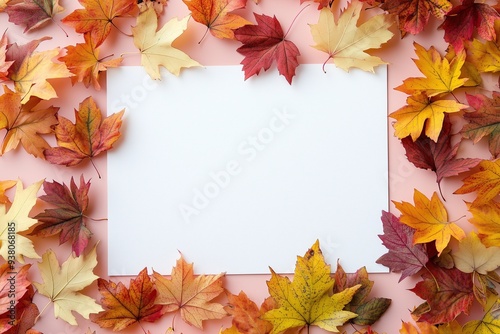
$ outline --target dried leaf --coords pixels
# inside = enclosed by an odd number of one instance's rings
[[[59,5],[59,0],[24,0],[20,2],[9,3],[5,9],[5,11],[9,16],[9,21],[17,25],[26,25],[24,32],[29,32],[37,29],[43,26],[52,20],[55,15],[63,11],[65,9]]]
[[[480,205],[485,204],[494,199],[500,191],[500,160],[491,161],[487,160],[482,160],[479,165],[479,171],[463,179],[463,185],[453,193],[456,194],[464,194],[474,192],[478,193],[473,203],[475,205]]]

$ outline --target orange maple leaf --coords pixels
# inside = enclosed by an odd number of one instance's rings
[[[17,148],[20,142],[26,152],[40,158],[44,158],[44,150],[50,147],[43,137],[39,134],[47,134],[53,132],[52,128],[57,122],[55,115],[59,108],[51,107],[44,109],[33,110],[36,105],[41,101],[37,98],[31,98],[26,104],[22,105],[22,99],[20,95],[12,91],[6,86],[4,86],[4,94],[0,96],[0,129],[6,129],[7,131],[1,146],[0,155]]]
[[[83,82],[86,88],[92,84],[96,90],[100,90],[99,77],[99,72],[106,71],[107,67],[117,67],[121,63],[123,59],[122,57],[104,61],[105,58],[99,59],[99,49],[95,47],[89,33],[85,33],[84,36],[85,42],[76,44],[75,46],[66,46],[67,54],[59,59],[65,63],[70,72],[76,75],[71,77],[73,85],[77,82]]]
[[[10,200],[6,194],[5,193],[7,190],[15,186],[16,185],[16,181],[12,180],[3,180],[5,181],[0,181],[0,204],[11,204]]]
[[[272,328],[272,324],[265,320],[261,319],[261,316],[268,311],[277,307],[276,303],[273,298],[270,297],[266,298],[260,308],[251,300],[247,296],[242,290],[238,295],[228,294],[228,305],[223,308],[232,316],[232,324],[240,334],[267,334],[271,332]]]
[[[460,78],[461,74],[461,70],[464,64],[466,56],[464,51],[459,53],[450,61],[445,57],[443,58],[435,48],[431,47],[427,50],[414,41],[415,52],[419,58],[414,61],[421,73],[425,75],[425,78],[409,78],[403,81],[403,84],[395,88],[395,89],[406,93],[410,95],[419,94],[423,93],[430,97],[445,93],[449,93],[464,85],[468,78]]]
[[[128,290],[122,282],[116,283],[99,278],[98,281],[98,289],[102,296],[101,301],[104,310],[97,314],[91,315],[91,320],[104,328],[112,328],[113,331],[119,331],[137,322],[143,321],[152,322],[156,321],[164,314],[162,306],[154,302],[157,296],[157,291],[145,268],[140,272],[136,278],[130,280],[130,284]]]
[[[454,194],[464,194],[474,192],[478,193],[472,205],[480,205],[488,203],[496,197],[500,192],[500,161],[498,159],[494,161],[486,160],[481,161],[478,166],[479,167],[479,171],[465,178],[461,187],[454,192]]]
[[[447,212],[443,204],[435,191],[430,200],[415,188],[414,193],[414,205],[407,202],[399,202],[393,201],[397,209],[402,213],[400,221],[416,230],[413,239],[413,243],[425,243],[435,241],[437,250],[440,255],[449,243],[452,237],[458,240],[465,238],[465,232],[459,226],[452,222],[448,222],[448,217]]]
[[[500,203],[492,201],[482,205],[472,205],[468,202],[468,209],[472,216],[469,220],[477,229],[480,235],[481,240],[486,247],[500,247]]]
[[[102,44],[109,34],[112,26],[116,27],[113,21],[115,18],[129,16],[135,16],[138,12],[137,0],[117,0],[113,1],[105,0],[78,0],[83,5],[84,9],[77,9],[61,20],[62,22],[71,26],[79,33],[90,33],[95,47],[97,47]]]
[[[64,117],[58,116],[59,123],[55,128],[55,133],[59,147],[49,148],[44,151],[45,157],[49,162],[60,165],[73,166],[78,164],[87,158],[91,159],[101,153],[110,149],[120,135],[119,130],[121,126],[124,109],[103,119],[100,110],[97,106],[92,97],[88,97],[84,101],[80,103],[79,109],[75,111],[75,124]]]
[[[234,35],[233,30],[252,23],[240,16],[231,12],[238,9],[244,8],[246,4],[246,0],[183,0],[183,1],[191,12],[194,20],[207,26],[213,36],[220,38],[234,39]]]
[[[187,323],[201,329],[203,328],[203,321],[211,319],[221,319],[227,315],[222,305],[211,301],[218,296],[224,291],[222,284],[223,273],[216,275],[200,275],[195,277],[193,273],[193,264],[188,264],[182,257],[177,260],[176,266],[172,270],[171,277],[169,280],[157,272],[153,272],[153,276],[158,292],[157,303],[164,305],[166,312],[175,312],[179,310],[183,320]]]

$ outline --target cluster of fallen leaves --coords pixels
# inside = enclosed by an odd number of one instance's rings
[[[496,271],[500,263],[500,179],[499,92],[487,92],[482,82],[483,77],[500,71],[500,16],[495,5],[469,0],[453,3],[446,0],[352,0],[338,14],[331,0],[314,0],[318,21],[309,25],[315,49],[327,54],[326,60],[347,71],[354,68],[372,72],[385,61],[369,52],[379,48],[394,36],[391,27],[394,23],[402,38],[421,33],[431,20],[438,20],[449,48],[445,51],[415,43],[416,65],[423,76],[407,78],[395,89],[407,94],[406,105],[391,113],[395,132],[405,149],[408,160],[418,168],[432,170],[436,175],[437,191],[427,196],[415,188],[413,203],[393,201],[401,216],[383,212],[384,233],[380,238],[389,251],[377,261],[402,275],[401,280],[413,275],[421,280],[410,290],[425,301],[411,312],[416,323],[403,322],[400,333],[495,333],[500,330],[499,299],[496,286],[500,281]],[[41,312],[32,301],[35,293],[46,296],[54,306],[55,317],[76,325],[75,312],[105,328],[120,330],[137,323],[156,321],[165,314],[179,312],[184,321],[201,329],[204,321],[232,315],[232,327],[220,330],[222,334],[271,333],[298,333],[303,327],[316,326],[334,332],[346,322],[367,326],[359,333],[376,333],[369,327],[386,311],[390,301],[383,298],[367,299],[373,285],[364,269],[347,275],[339,264],[333,277],[317,243],[302,257],[298,257],[293,281],[272,271],[268,284],[270,296],[260,307],[243,292],[234,295],[226,291],[228,305],[212,301],[224,294],[223,274],[194,276],[192,266],[180,258],[169,278],[155,272],[150,276],[145,268],[127,286],[97,277],[93,272],[97,262],[97,246],[87,249],[92,234],[88,223],[94,220],[88,216],[90,182],[81,177],[78,185],[72,177],[69,184],[41,181],[24,188],[21,181],[0,181],[0,255],[6,261],[0,268],[1,310],[7,310],[13,300],[15,322],[8,311],[0,314],[0,333],[39,333],[33,328]],[[52,103],[65,91],[56,91],[52,83],[56,80],[68,80],[73,85],[99,91],[102,73],[108,68],[120,66],[124,58],[100,54],[101,45],[114,43],[108,39],[112,30],[131,36],[145,70],[154,79],[162,79],[161,66],[176,76],[184,69],[201,64],[172,45],[187,29],[190,20],[205,26],[211,37],[238,41],[244,80],[275,67],[291,85],[299,64],[300,51],[276,16],[244,12],[246,0],[183,0],[190,14],[181,19],[173,18],[159,27],[167,0],[80,0],[81,7],[68,14],[57,0],[0,0],[0,15],[7,15],[11,24],[23,26],[26,35],[49,24],[70,27],[82,36],[80,43],[42,51],[38,46],[51,37],[42,37],[21,45],[9,39],[9,31],[2,32],[0,43],[0,129],[4,134],[0,150],[1,156],[21,145],[27,153],[53,164],[73,166],[109,150],[119,137],[124,109],[104,117],[91,95],[80,102],[73,121],[58,114],[59,108]],[[449,221],[441,186],[444,179],[464,174],[463,183],[453,194],[475,194],[475,199],[467,203],[469,221],[474,230],[467,234],[457,223]],[[30,237],[49,237],[58,235],[60,243],[71,242],[73,254],[60,264],[52,249],[39,256]],[[488,142],[491,160],[458,156],[464,140]],[[461,314],[467,315],[476,300],[484,310],[483,318],[459,324],[456,319]],[[37,260],[42,283],[30,282],[26,275],[33,265],[25,264],[25,258]],[[102,298],[99,303],[81,291],[96,280]],[[136,22],[130,31],[121,32],[119,22],[123,17]],[[48,205],[43,211],[29,217],[37,198]],[[363,9],[378,7],[380,13],[361,18]],[[14,297],[9,296],[13,272],[16,281]],[[16,186],[12,202],[5,191]],[[471,93],[474,87],[480,87],[483,93]],[[15,240],[15,252],[10,251],[11,240]],[[43,184],[44,195],[36,197]],[[57,145],[51,148],[51,135]]]

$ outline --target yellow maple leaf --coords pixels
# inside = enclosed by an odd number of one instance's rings
[[[33,282],[39,293],[49,298],[54,304],[54,310],[55,316],[67,322],[72,325],[77,325],[76,319],[72,313],[74,311],[82,315],[85,319],[89,319],[90,313],[95,313],[103,311],[102,307],[96,303],[94,299],[79,292],[99,277],[92,272],[97,264],[96,245],[88,254],[76,257],[72,253],[65,262],[60,265],[54,252],[51,249],[42,255],[42,261],[38,265],[43,283]]]
[[[29,214],[36,202],[37,197],[37,193],[43,182],[43,180],[37,182],[24,189],[21,181],[19,179],[17,182],[14,200],[7,213],[5,204],[0,204],[0,255],[9,263],[14,260],[24,263],[24,257],[33,258],[40,258],[35,250],[31,240],[19,233],[27,230],[38,221],[29,217]]]
[[[462,334],[495,334],[500,332],[500,318],[499,314],[500,306],[500,300],[497,295],[493,295],[489,297],[486,307],[484,309],[484,314],[482,319],[478,320],[472,320],[465,323],[462,329]]]
[[[462,66],[464,65],[466,56],[465,51],[458,53],[451,61],[442,57],[436,49],[432,46],[427,50],[422,46],[414,41],[415,52],[419,58],[414,61],[421,73],[425,75],[425,78],[409,78],[404,80],[402,85],[395,88],[395,89],[406,93],[410,95],[424,93],[430,97],[445,93],[449,93],[464,85],[468,78],[460,78]]]
[[[336,66],[347,71],[352,67],[359,68],[365,71],[374,72],[374,67],[385,63],[379,57],[373,56],[365,52],[367,49],[376,49],[393,37],[393,33],[388,29],[393,22],[388,15],[384,14],[377,15],[367,20],[358,27],[357,24],[363,5],[359,0],[353,0],[341,14],[336,22],[333,12],[328,8],[323,8],[320,12],[318,23],[310,25],[311,32],[313,39],[316,43],[313,47],[330,55],[325,63],[331,58]]]
[[[331,268],[325,262],[317,240],[303,257],[298,256],[295,271],[293,283],[288,277],[280,276],[271,269],[272,278],[267,283],[270,294],[278,304],[278,308],[267,311],[261,318],[274,324],[270,334],[280,333],[288,329],[314,325],[331,332],[338,332],[338,326],[342,325],[347,321],[357,316],[355,313],[343,310],[344,306],[349,303],[360,285],[349,288],[335,294],[331,294],[334,284],[334,279],[330,276]]]
[[[500,265],[500,247],[486,247],[481,241],[475,232],[470,232],[459,244],[457,249],[452,252],[452,256],[456,267],[463,272],[468,273],[476,272],[480,274],[486,275],[488,272],[496,270]]]
[[[424,94],[410,95],[406,100],[407,105],[388,115],[397,120],[394,124],[395,134],[398,138],[404,138],[411,135],[413,141],[418,139],[425,127],[425,134],[436,143],[442,128],[444,117],[444,113],[454,113],[459,111],[468,107],[467,105],[461,104],[453,100],[439,100],[433,101]]]
[[[500,192],[500,158],[494,161],[484,160],[479,163],[479,171],[465,178],[461,187],[454,192],[454,194],[464,194],[474,192],[478,193],[473,203],[475,205],[480,205],[485,204],[497,197]]]
[[[483,72],[490,72],[494,73],[500,71],[500,38],[498,37],[495,41],[484,41],[484,44],[481,40],[475,39],[471,42],[467,42],[467,50],[468,54],[467,59],[475,66],[478,71]],[[500,20],[496,20],[494,25],[496,36],[499,36],[500,36]]]
[[[154,8],[150,7],[140,14],[137,19],[137,25],[132,28],[133,40],[135,45],[139,50],[141,54],[141,63],[152,79],[161,79],[161,75],[159,69],[160,65],[164,67],[174,75],[178,76],[181,69],[196,66],[200,66],[200,64],[192,59],[182,51],[173,47],[172,44],[187,28],[188,16],[181,20],[174,18],[170,20],[157,32],[158,20]]]
[[[402,214],[400,218],[401,222],[415,229],[413,243],[425,243],[435,241],[437,251],[440,255],[453,237],[458,240],[462,240],[465,236],[465,233],[459,226],[452,222],[448,222],[448,217],[447,212],[443,204],[435,191],[430,201],[426,196],[416,189],[414,191],[414,205],[407,202],[399,202],[393,201],[396,207]]]
[[[468,209],[472,216],[469,220],[478,230],[482,241],[485,246],[490,247],[494,246],[496,247],[500,247],[500,203],[494,202],[493,201],[482,205],[468,205]]]
[[[16,185],[17,182],[13,180],[3,180],[5,181],[0,181],[0,204],[10,204],[10,200],[9,199],[6,195],[5,192],[9,189]]]
[[[60,55],[59,48],[50,50],[35,52],[24,58],[17,71],[11,74],[10,78],[14,83],[16,91],[22,96],[22,104],[26,103],[32,95],[44,100],[48,100],[57,97],[56,91],[48,81],[48,79],[65,78],[72,76],[72,73],[69,71],[64,63],[57,63],[52,60]]]

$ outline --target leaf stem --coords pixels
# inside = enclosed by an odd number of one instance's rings
[[[205,32],[202,37],[198,43],[198,44],[202,44],[201,43],[205,38],[209,30],[209,28],[207,25],[207,30],[206,28]]]
[[[329,60],[333,58],[332,55],[329,55],[329,56],[323,64],[322,69],[325,74],[326,72],[325,67]]]
[[[283,41],[285,39],[291,29],[291,28],[300,14],[308,7],[311,5],[309,4],[308,4],[300,10],[296,15],[291,23],[283,37]]]
[[[50,299],[48,302],[39,313],[36,318],[35,317],[34,323],[36,323],[46,309],[49,305],[50,305],[51,301]]]
[[[82,215],[83,217],[93,221],[106,221],[109,219],[107,218],[98,218],[98,219],[90,217],[86,215]]]
[[[96,171],[98,175],[99,179],[101,179],[102,178],[100,173],[92,158],[90,158],[91,163]]]

